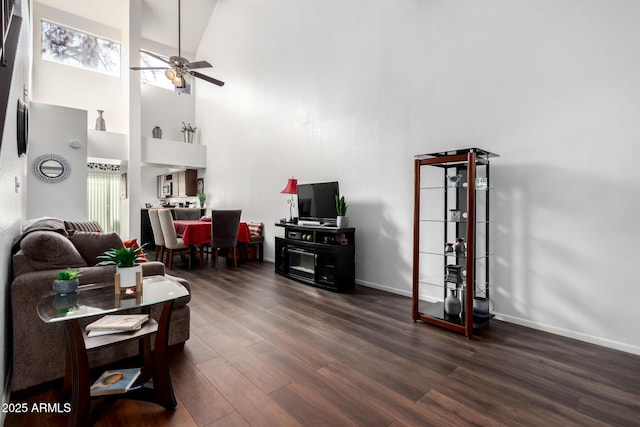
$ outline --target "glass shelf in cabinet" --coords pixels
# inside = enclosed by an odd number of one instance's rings
[[[457,254],[454,252],[444,252],[424,251],[419,251],[420,254],[424,254],[438,256],[454,257],[459,258],[466,258],[466,253],[463,255]],[[478,259],[489,258],[493,256],[493,254],[489,253],[485,253],[487,254],[480,255],[476,255],[473,259]]]
[[[466,191],[467,186],[465,182],[464,185],[454,187],[452,186],[441,185],[439,186],[422,186],[418,188],[421,190],[450,190],[465,189]]]
[[[444,219],[419,219],[420,222],[442,223],[453,223],[451,224],[460,223],[466,223],[468,219],[464,219],[459,221],[452,221]],[[490,219],[488,220],[476,220],[475,223],[478,224],[488,224],[493,222],[494,221]]]
[[[434,302],[422,301],[419,305],[419,314],[426,317],[443,320],[449,323],[460,325],[464,326],[465,322],[465,316],[458,315],[450,315],[445,312],[444,306],[444,302]]]
[[[437,275],[431,274],[433,275],[427,275],[418,279],[419,284],[424,285],[440,288],[444,288],[446,283],[444,280],[445,279],[445,275]]]

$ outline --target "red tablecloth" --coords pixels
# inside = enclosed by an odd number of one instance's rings
[[[174,225],[177,235],[182,237],[186,246],[207,244],[211,241],[211,230],[212,222],[210,221],[196,220],[174,220]],[[250,234],[248,226],[246,222],[240,222],[240,225],[238,235],[238,243],[248,243],[250,240]]]

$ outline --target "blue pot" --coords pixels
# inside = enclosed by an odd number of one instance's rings
[[[68,294],[76,291],[78,287],[79,283],[79,279],[75,279],[67,280],[54,280],[52,287],[53,291],[57,294]]]

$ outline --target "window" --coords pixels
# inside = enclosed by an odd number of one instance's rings
[[[159,69],[157,70],[141,70],[140,73],[141,82],[143,83],[173,91],[174,90],[174,86],[170,80],[165,76],[165,69]],[[168,64],[144,52],[140,52],[140,67],[159,67],[168,68]]]
[[[121,175],[118,173],[104,173],[88,172],[87,198],[88,206],[88,218],[95,220],[101,224],[105,232],[115,232],[120,233],[120,210],[121,188]],[[111,165],[102,165],[106,167]]]
[[[43,20],[41,24],[42,42],[42,59],[79,68],[95,71],[120,78],[120,54],[121,48],[119,43],[101,38],[84,32]]]

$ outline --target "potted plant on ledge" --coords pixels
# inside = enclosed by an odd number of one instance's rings
[[[184,141],[187,143],[193,143],[193,136],[197,129],[197,127],[193,126],[189,123],[182,122],[182,126],[181,131],[184,135]]]
[[[116,249],[112,249],[104,252],[104,254],[97,257],[104,260],[97,264],[97,266],[112,265],[116,265],[116,275],[119,275],[120,281],[120,287],[132,287],[138,285],[137,274],[138,272],[141,281],[142,275],[142,267],[138,262],[145,259],[143,249],[144,245],[137,247],[124,247]]]
[[[344,196],[340,196],[336,195],[335,197],[336,201],[337,219],[337,227],[339,228],[348,226],[348,217],[347,219],[346,214],[348,207],[348,203]]]

